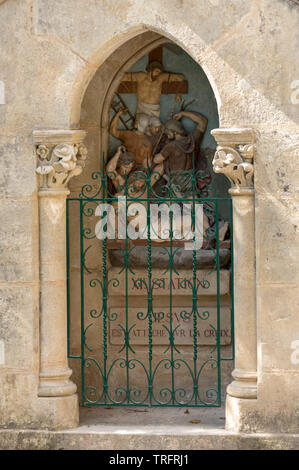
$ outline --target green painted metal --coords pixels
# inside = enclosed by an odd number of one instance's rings
[[[119,276],[124,275],[125,282],[122,305],[126,312],[123,323],[116,307],[109,309],[109,286],[118,287],[120,283],[119,277],[109,278],[109,243],[108,239],[98,240],[93,226],[99,219],[95,217],[95,210],[98,204],[116,203],[118,199],[110,188],[105,170],[104,154],[102,160],[102,170],[93,173],[91,183],[84,185],[78,198],[68,198],[67,203],[67,283],[68,358],[81,360],[81,404],[91,406],[95,405],[124,406],[181,406],[198,407],[221,406],[221,361],[234,361],[233,264],[232,199],[217,197],[212,186],[208,187],[203,195],[198,186],[198,178],[203,176],[195,169],[194,156],[192,169],[182,173],[186,180],[191,182],[181,195],[177,182],[172,183],[171,176],[158,195],[150,182],[153,172],[148,161],[146,170],[138,172],[136,179],[143,178],[145,182],[142,193],[135,197],[136,187],[129,185],[126,176],[124,185],[118,188],[126,198],[126,236],[124,241],[116,240],[123,255],[123,265],[119,270]],[[176,246],[173,227],[173,213],[170,211],[170,223],[169,240],[163,249],[168,255],[169,265],[163,274],[169,278],[169,295],[164,312],[155,312],[155,289],[163,286],[165,278],[157,279],[153,278],[152,261],[151,216],[150,207],[152,203],[180,204],[191,203],[191,231],[195,234],[195,204],[201,203],[212,225],[204,236],[207,247],[214,254],[214,267],[210,269],[206,279],[198,282],[195,237],[193,235],[192,268],[192,280],[178,278],[179,289],[189,288],[191,292],[187,299],[191,312],[182,309],[177,315],[181,322],[192,320],[192,344],[186,346],[188,354],[184,354],[176,339],[176,332],[181,323],[175,326],[173,279],[179,272],[175,264],[175,256],[185,246]],[[230,221],[232,301],[232,336],[230,357],[221,357],[221,319],[219,237],[219,204],[229,206]],[[135,278],[134,287],[146,289],[146,306],[136,314],[136,319],[130,323],[129,312],[131,300],[129,294],[129,276],[136,274],[130,261],[135,245],[129,242],[127,228],[128,206],[137,201],[146,207],[147,230],[144,251],[147,262],[144,279]],[[75,289],[80,289],[80,309],[81,343],[80,354],[71,354],[71,331],[72,313],[71,290],[71,267],[72,251],[70,247],[70,210],[79,216],[79,280]],[[200,314],[198,288],[209,288],[208,275],[217,274],[217,319],[215,325],[211,324],[210,313],[206,311]],[[200,321],[204,321],[215,335],[217,343],[210,349],[208,358],[203,356],[197,340]],[[140,347],[132,342],[132,335],[137,324],[142,324],[147,330],[146,354],[140,352]],[[166,348],[154,343],[152,323],[164,321],[163,328],[168,341]],[[111,328],[118,329],[124,343],[117,349],[109,343],[109,332]],[[201,386],[201,380],[207,371],[212,371],[211,384]],[[138,367],[144,378],[143,386],[136,385],[136,373]],[[90,306],[89,301],[92,290],[97,292],[97,304]],[[181,385],[182,374],[178,377],[183,368],[188,386]],[[168,383],[160,385],[161,377],[168,373]],[[97,338],[98,346],[91,345],[88,338]],[[96,377],[96,383],[91,383],[90,377]],[[169,322],[165,321],[169,311]],[[116,175],[108,175],[111,180]]]

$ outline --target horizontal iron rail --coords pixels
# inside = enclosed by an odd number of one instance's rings
[[[125,196],[127,201],[142,201],[146,202],[150,201],[154,202],[161,201],[172,201],[187,202],[185,201],[193,202],[193,199],[191,198],[163,197],[155,198],[141,198],[137,197],[137,198]],[[118,201],[118,197],[93,198],[89,198],[85,197],[83,198],[67,198],[67,201],[80,201],[84,202],[89,201],[103,201],[103,199],[106,201],[110,201],[114,202]],[[231,201],[231,197],[227,197],[215,198],[209,197],[207,198],[198,198],[197,197],[196,202],[201,201],[205,202],[206,201]]]

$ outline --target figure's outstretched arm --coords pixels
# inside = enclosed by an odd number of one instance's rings
[[[179,82],[184,81],[185,78],[183,74],[178,74],[171,73],[167,74],[164,75],[167,75],[166,80],[168,80],[170,82]]]
[[[119,146],[115,154],[110,160],[107,164],[105,169],[107,173],[108,172],[112,172],[116,169],[118,160],[122,152],[124,151],[125,147],[123,146]]]
[[[181,111],[174,116],[174,119],[179,120],[183,117],[186,117],[197,123],[197,127],[201,132],[205,132],[208,120],[204,116],[199,113],[183,111]]]
[[[146,74],[144,73],[146,72],[127,72],[129,73],[124,73],[123,77],[121,81],[123,82],[124,81],[133,82],[137,82],[143,79]]]
[[[112,120],[109,129],[109,133],[114,137],[120,140],[122,140],[121,135],[122,135],[122,131],[118,130],[118,122],[120,115],[124,113],[125,111],[124,107],[123,109],[122,107],[115,115]]]
[[[119,146],[117,151],[115,154],[108,163],[105,168],[105,170],[108,176],[112,181],[117,190],[123,183],[124,181],[120,174],[119,175],[116,171],[117,164],[120,156],[125,149],[125,147],[123,146]]]

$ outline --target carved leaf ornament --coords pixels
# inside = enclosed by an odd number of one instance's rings
[[[87,155],[87,150],[84,144],[80,143],[81,144],[59,144],[52,147],[46,144],[41,144],[37,146],[36,151],[38,158],[38,165],[36,171],[41,177],[41,189],[58,189],[65,188],[72,177],[81,174]]]
[[[253,181],[254,169],[253,164],[247,161],[244,161],[238,151],[230,147],[226,147],[218,146],[213,161],[213,168],[216,173],[223,173],[229,180],[234,188],[251,188],[253,185]],[[240,146],[239,150],[243,155],[246,160],[246,153],[249,160],[253,151],[253,145],[246,145],[244,146]]]

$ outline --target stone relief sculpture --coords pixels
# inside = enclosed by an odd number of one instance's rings
[[[191,191],[191,172],[187,173],[195,165],[194,171],[198,173],[200,181],[199,185],[201,191],[210,183],[211,179],[207,169],[207,163],[205,157],[200,156],[200,144],[206,128],[207,123],[207,119],[198,113],[182,111],[176,114],[164,124],[155,116],[148,120],[148,126],[142,131],[137,129],[129,130],[118,129],[119,116],[126,111],[122,107],[112,119],[109,130],[111,135],[123,142],[122,151],[125,154],[120,158],[120,153],[115,154],[108,164],[106,168],[108,175],[115,169],[114,162],[118,161],[117,158],[124,159],[127,152],[134,156],[135,162],[135,169],[141,169],[146,170],[148,164],[151,168],[152,163],[160,164],[164,161],[162,177],[168,182],[172,181],[176,196],[182,196]],[[180,121],[184,117],[188,118],[197,124],[195,130],[188,134],[184,128]],[[115,181],[120,178],[116,176]]]
[[[208,187],[211,182],[211,176],[209,172],[206,158],[200,151],[200,147],[207,125],[206,117],[197,112],[187,111],[186,107],[195,101],[190,101],[187,105],[181,104],[181,110],[174,114],[174,108],[168,112],[168,119],[162,123],[161,116],[160,99],[162,94],[174,93],[180,100],[180,93],[187,92],[187,83],[183,74],[165,72],[161,63],[155,60],[147,66],[146,72],[131,72],[124,74],[111,106],[114,112],[109,128],[109,134],[122,143],[107,164],[105,170],[110,182],[109,190],[112,196],[117,197],[124,196],[136,200],[129,203],[127,217],[127,222],[134,220],[134,211],[138,214],[138,199],[148,196],[147,184],[150,188],[150,197],[161,201],[166,197],[180,200],[179,204],[183,204],[184,199],[193,197],[194,205],[200,204],[200,198],[208,196]],[[209,202],[204,202],[205,211],[203,217],[203,230],[205,234],[216,221],[210,216],[214,210],[209,211]],[[135,114],[127,109],[122,93],[135,93],[137,97],[137,105]],[[197,125],[192,132],[187,132],[182,123],[183,118],[191,121]],[[224,239],[228,230],[228,224],[224,222],[220,224],[219,236]],[[136,227],[146,225],[146,221],[142,222],[139,213],[139,223]],[[245,167],[249,178],[249,168]],[[172,202],[165,202],[169,207]]]
[[[84,144],[65,144],[49,145],[41,144],[36,147],[36,154],[38,158],[38,164],[36,170],[37,174],[39,174],[41,179],[41,189],[53,189],[66,188],[68,183],[72,177],[81,174],[84,166],[87,155],[87,150]]]

